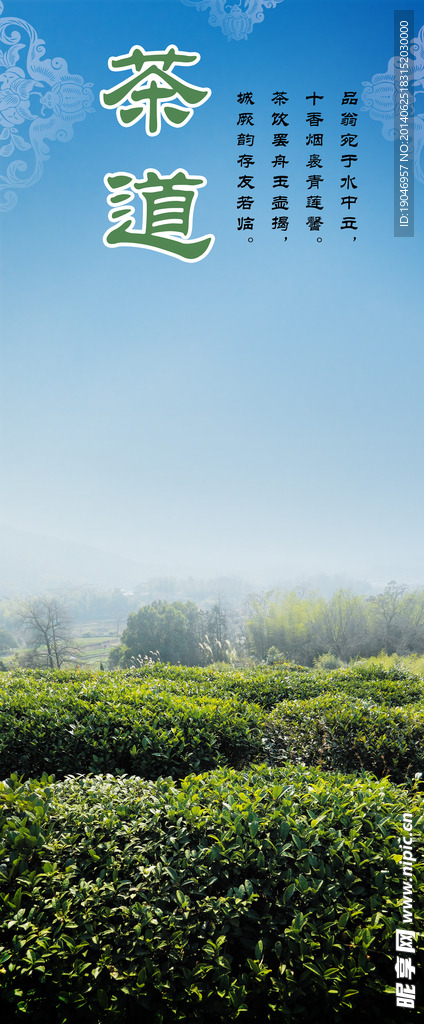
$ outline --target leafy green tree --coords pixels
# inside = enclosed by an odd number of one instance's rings
[[[205,613],[205,618],[207,635],[207,639],[212,652],[212,661],[226,661],[228,656],[229,637],[228,632],[228,617],[220,601],[220,599],[212,608],[211,610]]]
[[[202,664],[203,658],[200,646],[204,636],[204,615],[192,602],[169,602],[157,601],[129,615],[126,627],[122,634],[120,646],[112,651],[109,660],[111,667],[119,666],[128,666],[140,659],[152,657],[166,663],[192,665]]]
[[[366,652],[369,644],[368,628],[363,598],[355,595],[350,591],[341,589],[325,604],[323,608],[318,630],[325,653],[330,652],[342,661],[346,662],[353,658]]]
[[[324,600],[314,595],[304,597],[293,591],[283,595],[277,590],[268,592],[262,597],[255,596],[250,600],[249,613],[246,628],[251,654],[260,660],[265,661],[271,648],[276,648],[289,660],[304,664],[312,664],[314,657],[321,653],[323,641],[317,628],[317,623],[325,605]]]
[[[251,655],[264,662],[270,648],[274,646],[281,650],[284,643],[284,638],[275,636],[274,619],[275,598],[279,595],[279,591],[269,591],[264,594],[251,594],[248,599],[246,610],[246,631]]]
[[[310,665],[322,648],[322,642],[318,625],[322,618],[325,607],[325,601],[316,594],[301,594],[297,590],[289,592],[285,595],[276,619],[285,638],[285,646],[281,648],[285,652],[288,659],[301,664]]]
[[[327,601],[315,594],[307,595],[293,591],[283,595],[278,591],[270,591],[263,595],[255,595],[251,597],[247,613],[246,630],[251,655],[258,661],[265,661],[275,657],[275,648],[287,659],[307,666],[328,653],[345,663],[353,658],[375,656],[383,650],[390,654],[420,653],[424,651],[424,590],[408,591],[406,587],[391,581],[381,594],[369,598],[341,589]]]

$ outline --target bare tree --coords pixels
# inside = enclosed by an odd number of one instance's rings
[[[380,630],[380,641],[384,646],[386,653],[389,654],[396,652],[401,643],[402,607],[403,598],[406,593],[407,589],[406,585],[396,583],[396,581],[390,581],[387,585],[382,593],[371,599],[377,614],[377,620],[379,620]]]
[[[18,614],[18,618],[26,633],[33,663],[53,669],[60,668],[66,661],[75,658],[79,651],[73,641],[73,634],[70,616],[65,604],[57,597],[41,597],[28,600],[22,604]]]

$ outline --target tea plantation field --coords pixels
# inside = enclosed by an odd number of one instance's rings
[[[424,771],[424,680],[410,673],[369,664],[325,673],[286,664],[240,672],[225,667],[189,668],[157,664],[125,672],[10,671],[0,674],[1,855],[0,860],[0,1010],[5,1024],[101,1024],[105,1022],[167,1024],[223,1024],[232,1021],[313,1024],[372,1019],[390,1024],[423,1016],[424,992],[419,977],[423,959],[421,938],[417,937],[413,955],[396,951],[395,929],[423,931],[423,790],[419,774]],[[413,923],[404,923],[402,845],[405,812],[413,819]],[[415,984],[414,1009],[396,1007],[395,985]]]

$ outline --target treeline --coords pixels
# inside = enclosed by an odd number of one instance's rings
[[[411,590],[392,581],[381,593],[373,596],[359,596],[348,590],[340,590],[330,598],[294,591],[283,594],[276,590],[260,595],[251,595],[243,609],[227,608],[220,599],[210,608],[200,608],[192,601],[154,601],[134,611],[125,603],[136,596],[113,592],[110,608],[116,614],[116,633],[126,623],[118,646],[111,651],[109,666],[127,668],[146,659],[178,665],[202,666],[221,661],[238,665],[287,661],[309,666],[324,658],[324,667],[331,668],[358,658],[376,657],[383,652],[402,656],[424,654],[424,589]],[[74,650],[78,619],[72,606],[53,595],[17,603],[4,630],[0,620],[0,652],[9,655],[16,643],[26,641],[28,649],[20,658],[20,664],[59,667],[68,661],[78,661],[78,649]]]
[[[382,652],[404,654],[424,652],[424,590],[409,591],[405,586],[390,581],[382,593],[371,597],[358,596],[347,590],[340,590],[327,600],[317,595],[302,596],[295,592],[282,595],[275,591],[251,599],[245,626],[249,652],[256,660],[272,662],[283,659],[309,665],[324,655],[332,655],[336,661],[347,662],[358,657],[373,657]]]
[[[210,611],[202,611],[192,602],[154,602],[129,615],[119,646],[111,652],[109,667],[128,667],[140,660],[147,659],[186,665],[205,665],[215,661],[243,662],[247,659],[268,664],[280,661],[290,661],[309,666],[325,655],[335,665],[360,657],[373,657],[383,652],[404,655],[424,652],[424,590],[409,591],[402,585],[391,581],[380,595],[370,597],[358,596],[347,590],[340,590],[328,600],[316,594],[306,596],[293,591],[284,595],[277,591],[271,591],[264,595],[251,596],[242,616],[227,613],[219,602]]]

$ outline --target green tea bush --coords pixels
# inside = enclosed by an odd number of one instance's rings
[[[398,654],[386,655],[383,650],[377,657],[365,659],[355,662],[355,666],[365,667],[373,671],[377,668],[400,670],[407,673],[423,676],[424,672],[424,658],[422,654]]]
[[[355,699],[345,694],[327,693],[320,697],[308,700],[282,701],[269,715],[265,730],[263,742],[268,761],[273,764],[289,761],[350,772],[366,769],[379,777],[387,775],[395,782],[400,782],[424,770],[424,702],[399,708],[374,703],[369,699]]]
[[[416,678],[417,673],[412,670],[403,667],[398,663],[394,663],[390,664],[390,659],[386,658],[386,664],[383,655],[383,660],[370,658],[353,663],[350,667],[350,672],[354,673],[357,678],[376,680],[376,679],[385,680],[401,681]]]
[[[143,680],[152,679],[161,680],[168,690],[174,688],[189,693],[198,693],[205,690],[217,696],[233,694],[244,701],[257,704],[265,709],[269,709],[286,697],[308,696],[322,691],[323,685],[322,679],[316,680],[308,669],[293,664],[281,664],[277,666],[262,666],[241,671],[224,666],[211,666],[193,669],[179,666],[156,664],[152,666],[145,666],[134,670],[133,678]]]
[[[179,788],[172,781],[106,776],[72,777],[54,785],[49,778],[21,783],[16,776],[0,785],[1,806],[0,915],[0,1007],[4,1020],[29,1024],[98,1024],[105,1022],[164,1024],[222,1024],[242,1018],[252,1024],[316,1024],[370,1019],[395,1024],[395,929],[401,922],[402,877],[399,848],[404,811],[414,816],[414,929],[423,929],[423,811],[416,791],[380,782],[294,766],[276,769],[259,766],[243,772],[227,769],[185,778]]]
[[[321,691],[342,692],[357,697],[369,697],[376,703],[383,703],[393,706],[401,706],[417,703],[424,700],[424,682],[422,678],[412,673],[393,668],[386,669],[378,664],[359,664],[325,673],[316,672],[315,677],[317,684],[321,679]]]
[[[164,685],[168,691],[175,690],[192,694],[205,691],[215,695],[232,694],[247,702],[254,702],[268,711],[284,699],[304,699],[329,692],[350,694],[354,697],[370,697],[374,702],[397,706],[415,703],[424,700],[424,680],[415,674],[392,667],[387,669],[377,663],[369,663],[342,667],[331,671],[318,667],[311,669],[289,664],[269,666],[261,666],[241,672],[227,667],[212,666],[194,669],[175,666],[157,664],[134,670],[133,680],[154,681],[159,685]]]
[[[0,730],[0,775],[5,776],[12,772],[37,777],[46,771],[60,778],[69,773],[93,771],[100,772],[122,771],[154,779],[163,774],[178,778],[192,771],[203,771],[224,764],[239,767],[259,757],[261,750],[261,727],[264,715],[260,708],[246,704],[236,696],[214,696],[205,691],[193,696],[174,688],[169,691],[153,681],[134,681],[123,673],[102,678],[51,672],[43,675],[28,673],[24,676],[7,675],[7,689],[2,679]]]
[[[422,769],[423,751],[422,735],[423,683],[419,678],[397,679],[365,679],[353,669],[308,673],[296,667],[262,668],[244,673],[212,666],[207,669],[154,665],[132,672],[7,672],[0,677],[0,777],[15,772],[32,778],[48,772],[59,778],[75,772],[124,772],[154,779],[166,774],[178,779],[192,771],[200,772],[223,765],[239,768],[266,757],[274,764],[286,759],[351,771],[363,768],[399,780]]]

